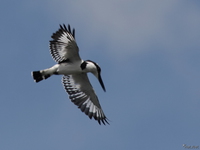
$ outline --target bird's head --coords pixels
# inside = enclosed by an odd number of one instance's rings
[[[90,72],[95,75],[98,80],[99,80],[100,84],[102,87],[104,91],[106,91],[103,81],[101,77],[101,70],[100,66],[96,63],[90,60],[86,60],[85,63],[85,69],[89,72]]]

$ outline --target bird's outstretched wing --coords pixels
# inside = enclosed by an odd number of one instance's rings
[[[52,39],[54,39],[50,41],[50,52],[53,58],[57,63],[61,63],[65,61],[72,61],[70,62],[79,61],[81,60],[79,54],[79,50],[75,40],[75,30],[74,28],[72,32],[69,24],[68,27],[68,29],[63,23],[63,27],[62,25],[60,25],[60,29],[51,36]]]
[[[74,104],[78,106],[81,110],[83,112],[87,115],[88,115],[91,120],[92,116],[94,119],[98,121],[99,124],[103,123],[105,125],[106,123],[109,124],[105,115],[102,109],[101,108],[100,104],[96,95],[91,84],[90,83],[88,77],[86,73],[79,73],[81,74],[76,74],[64,76],[63,77],[62,81],[64,85],[64,87],[66,91],[69,95],[69,97]]]

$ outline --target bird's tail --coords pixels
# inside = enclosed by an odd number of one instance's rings
[[[41,71],[33,71],[32,74],[34,81],[37,82],[41,81],[41,80],[49,78],[51,75],[49,74],[45,74],[47,75],[42,74]]]

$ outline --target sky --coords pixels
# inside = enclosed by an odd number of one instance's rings
[[[0,121],[0,150],[7,150],[77,150],[81,149],[94,150],[110,149],[121,150],[146,150],[165,150],[174,149],[179,150],[186,149],[183,145],[200,147],[200,58],[200,0],[194,0],[151,0],[122,0],[97,1],[87,0],[17,0],[1,1],[0,10],[1,25],[0,32],[1,50],[0,61],[1,67]],[[49,52],[49,43],[52,33],[58,30],[60,24],[69,24],[76,29],[76,40],[80,50],[81,57],[85,60],[89,59],[98,63],[101,67],[103,80],[107,91],[103,91],[97,80],[92,74],[88,75],[97,94],[104,112],[109,119],[110,125],[100,125],[93,119],[91,120],[76,107],[69,99],[61,83],[61,76],[54,76],[36,84],[31,77],[31,71],[49,68],[55,64]]]

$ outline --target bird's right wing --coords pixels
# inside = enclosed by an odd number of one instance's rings
[[[101,121],[104,125],[105,123],[109,124],[105,115],[101,107],[97,97],[94,91],[92,86],[89,81],[88,77],[86,73],[82,73],[78,74],[76,74],[64,76],[63,75],[63,79],[62,79],[64,87],[66,91],[69,95],[69,97],[74,104],[78,106],[81,110],[83,112],[87,115],[88,115],[91,120],[92,116],[94,119],[98,121],[99,124],[101,124]]]

